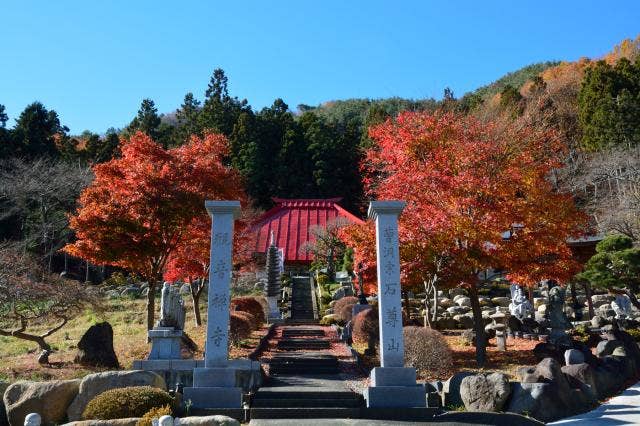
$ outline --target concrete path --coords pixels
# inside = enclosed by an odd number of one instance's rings
[[[620,395],[612,398],[608,401],[597,408],[589,412],[561,420],[550,424],[555,425],[601,426],[612,425],[640,425],[640,382],[639,382],[627,389]]]

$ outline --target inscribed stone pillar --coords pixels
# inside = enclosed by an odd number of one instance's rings
[[[228,360],[228,339],[230,312],[229,308],[230,302],[231,262],[234,219],[240,214],[240,201],[206,201],[205,206],[212,219],[208,298],[208,308],[207,337],[205,345],[205,359],[203,368],[195,368],[193,374],[193,386],[184,388],[184,400],[190,400],[194,408],[239,408],[242,404],[242,390],[238,385],[237,375],[238,371]]]
[[[381,366],[371,370],[371,386],[364,392],[368,407],[426,407],[426,393],[424,387],[416,384],[416,369],[404,367],[404,354],[402,316],[398,230],[398,218],[405,206],[404,201],[376,201],[370,203],[369,216],[375,220],[376,231],[379,325],[380,333],[380,342],[379,346]]]
[[[227,365],[228,357],[228,335],[230,312],[230,292],[234,219],[239,215],[240,205],[238,201],[207,201],[205,206],[212,219],[209,278],[207,336],[205,351],[205,367],[222,367]]]

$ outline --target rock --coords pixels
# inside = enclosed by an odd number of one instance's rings
[[[106,292],[106,296],[111,299],[116,299],[120,297],[120,292],[117,290],[110,290]]]
[[[553,358],[561,364],[564,362],[564,352],[560,350],[554,345],[551,343],[545,343],[543,342],[536,345],[532,351],[534,355],[539,362],[547,358]]]
[[[617,340],[606,340],[599,342],[596,348],[596,356],[602,358],[613,353],[616,348],[624,346],[622,342]]]
[[[437,329],[442,330],[451,330],[456,328],[457,327],[457,323],[453,318],[447,317],[442,317],[437,320],[435,325]]]
[[[543,383],[554,382],[560,391],[564,392],[569,390],[570,386],[561,369],[561,364],[556,360],[552,358],[545,358],[534,367],[523,367],[518,369],[516,374],[519,380],[523,383]]]
[[[87,404],[96,396],[101,393],[111,389],[135,386],[150,386],[166,390],[166,385],[164,379],[159,375],[150,371],[142,371],[135,370],[131,371],[111,371],[87,375],[81,381],[78,394],[68,408],[67,413],[69,421],[80,420],[83,412]]]
[[[459,306],[453,306],[451,307],[446,309],[446,312],[450,313],[452,315],[460,315],[465,313],[465,309]]]
[[[564,355],[565,363],[566,366],[577,364],[581,364],[585,362],[585,358],[583,353],[581,351],[574,349],[570,349],[565,351]]]
[[[125,419],[102,420],[90,420],[74,421],[64,424],[64,426],[136,426],[140,418],[123,418]]]
[[[602,360],[601,365],[597,366],[594,371],[594,375],[598,397],[599,399],[603,399],[616,393],[623,387],[627,379],[625,376],[625,371],[627,367],[626,362],[622,360],[626,359],[626,357],[617,357],[607,356]]]
[[[515,382],[512,387],[512,395],[504,411],[514,413],[525,414],[543,422],[548,422],[583,412],[588,411],[592,406],[590,398],[582,391],[575,389],[564,392],[560,391],[555,383],[519,383]]]
[[[77,380],[57,380],[42,382],[23,381],[14,383],[7,388],[3,398],[9,424],[14,425],[22,425],[25,417],[31,413],[37,413],[41,415],[43,424],[60,424],[65,420],[67,408],[77,395],[81,381]]]
[[[2,399],[2,395],[3,396],[5,391],[11,383],[0,381],[0,426],[8,426],[8,424],[6,412],[4,403]]]
[[[75,357],[74,362],[85,366],[111,368],[119,368],[119,363],[113,347],[113,330],[111,326],[108,322],[102,322],[92,326],[87,330],[78,343],[78,351]]]
[[[479,299],[479,303],[481,307],[491,307],[492,305],[491,300],[489,297],[485,297],[483,296],[478,298]]]
[[[462,381],[460,387],[460,395],[467,411],[496,412],[501,411],[509,396],[511,391],[510,385],[507,376],[501,373],[494,373],[486,375],[478,375],[465,377]]]
[[[489,323],[491,324],[487,324],[484,328],[487,338],[487,339],[491,339],[495,337],[496,336],[496,332],[495,325],[497,324]]]
[[[138,297],[140,294],[140,289],[137,287],[133,286],[129,286],[120,292],[121,296],[125,296]]]
[[[603,317],[598,315],[594,315],[594,316],[591,320],[591,326],[594,328],[601,328],[605,325],[607,324],[607,323]]]
[[[607,295],[591,295],[592,303],[594,309],[598,309],[601,305],[609,304],[610,300],[613,300]]]
[[[446,309],[453,306],[454,304],[454,303],[451,299],[447,298],[439,298],[438,301],[439,306],[444,309]]]
[[[469,297],[461,296],[457,296],[455,301],[454,299],[454,301],[458,306],[463,307],[470,307],[471,305],[471,301]]]
[[[508,297],[495,297],[491,299],[491,301],[494,305],[502,307],[508,307],[512,300]]]
[[[468,316],[464,315],[456,315],[452,318],[457,322],[458,326],[457,328],[466,329],[473,328],[474,324],[473,319]]]
[[[240,424],[236,419],[222,415],[215,415],[211,416],[194,416],[182,418],[179,419],[179,424],[182,426],[239,426]]]
[[[442,391],[443,399],[443,406],[451,408],[460,407],[464,405],[460,395],[460,386],[462,381],[465,377],[472,376],[473,372],[463,371],[455,374],[445,382],[444,382]]]
[[[564,366],[560,369],[568,378],[572,387],[581,389],[586,393],[590,395],[591,399],[595,402],[598,398],[598,388],[594,369],[588,363],[582,363],[580,364],[573,364]]]

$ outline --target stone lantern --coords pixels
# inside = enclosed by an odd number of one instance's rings
[[[499,306],[496,310],[496,313],[489,316],[493,321],[493,328],[496,333],[496,341],[497,347],[499,351],[506,351],[506,330],[507,326],[506,323],[507,317],[504,313],[500,311]]]

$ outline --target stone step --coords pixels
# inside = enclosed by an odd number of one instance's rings
[[[305,407],[310,408],[351,408],[363,406],[363,398],[354,398],[350,399],[346,398],[323,398],[319,399],[315,398],[307,398],[301,397],[292,399],[270,398],[253,399],[252,404],[252,408],[301,408]]]
[[[294,338],[289,339],[283,339],[278,341],[277,348],[280,349],[330,349],[330,341],[323,339],[314,339]]]
[[[335,366],[331,367],[306,366],[274,366],[269,368],[269,376],[289,376],[294,375],[315,374],[322,375],[337,374],[340,372],[339,367]]]
[[[298,419],[321,418],[343,419],[346,418],[357,418],[360,413],[360,408],[316,408],[307,407],[303,408],[251,408],[250,413],[252,419]]]
[[[323,329],[296,328],[285,328],[282,332],[282,336],[286,338],[289,337],[312,336],[325,336],[325,330]]]

